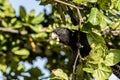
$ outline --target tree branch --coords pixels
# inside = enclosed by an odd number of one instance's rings
[[[10,33],[16,34],[27,35],[28,33],[29,32],[25,30],[21,31],[11,28],[8,28],[0,27],[0,31]],[[42,32],[44,32],[48,30],[48,28],[43,28],[39,31]]]
[[[20,31],[10,28],[6,28],[0,27],[0,31],[11,33],[16,34],[27,35],[29,33],[26,31]]]

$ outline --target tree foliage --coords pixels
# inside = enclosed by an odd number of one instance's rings
[[[82,66],[78,61],[78,63],[76,71],[76,80],[90,80],[94,78],[98,80],[103,80],[108,79],[112,72],[111,67],[115,65],[120,62],[120,34],[119,36],[120,30],[119,32],[120,26],[120,0],[41,0],[40,5],[44,5],[51,4],[52,12],[53,13],[47,14],[45,10],[43,15],[43,13],[41,13],[36,16],[34,10],[31,10],[31,12],[27,14],[25,8],[21,6],[20,9],[19,14],[20,15],[16,16],[15,11],[7,0],[1,0],[0,3],[0,59],[1,57],[0,64],[0,69],[3,73],[6,78],[9,79],[18,79],[18,76],[22,76],[26,80],[32,79],[34,80],[38,79],[38,77],[43,75],[41,71],[41,70],[36,67],[32,67],[32,68],[26,71],[25,66],[19,62],[23,62],[27,61],[31,64],[33,65],[33,60],[38,56],[42,57],[43,58],[47,58],[48,61],[45,67],[51,71],[51,74],[50,79],[61,80],[67,80],[71,78],[72,68],[74,62],[75,56],[72,52],[70,48],[66,46],[63,47],[62,45],[55,41],[50,38],[52,32],[54,28],[59,27],[66,27],[70,29],[79,29],[77,28],[79,24],[80,23],[81,23],[80,30],[86,33],[87,34],[87,38],[92,49],[90,52],[90,55],[84,58],[85,62]],[[29,76],[23,75],[22,73],[28,73],[31,75]],[[11,71],[7,72],[6,71],[9,67]],[[80,14],[81,16],[81,21],[83,22],[80,22],[79,15]],[[79,9],[81,13],[79,13],[78,13],[77,9]],[[15,75],[10,74],[15,72]]]

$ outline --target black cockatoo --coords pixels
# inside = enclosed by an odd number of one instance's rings
[[[57,39],[57,41],[58,41],[70,47],[71,47],[71,48],[73,52],[73,53],[77,53],[78,47],[82,46],[80,49],[80,53],[82,57],[84,57],[88,55],[91,49],[89,44],[87,40],[86,33],[80,32],[80,38],[81,36],[80,43],[78,43],[78,31],[76,30],[72,30],[65,28],[57,28],[53,31],[52,36],[53,39]]]
[[[53,30],[52,37],[53,39],[57,39],[57,41],[58,41],[70,47],[71,47],[71,48],[75,54],[76,52],[77,54],[77,50],[79,46],[79,45],[83,45],[82,46],[80,49],[80,53],[82,57],[87,57],[85,56],[89,55],[89,53],[91,49],[91,48],[88,42],[86,35],[86,33],[82,32],[80,32],[80,44],[78,42],[78,31],[76,30],[72,30],[65,28],[55,28],[57,29]],[[114,74],[119,78],[120,78],[120,63],[116,64],[118,65],[111,66],[112,69]]]

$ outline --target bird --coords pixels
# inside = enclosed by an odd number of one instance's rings
[[[80,45],[81,46],[83,47],[80,47],[80,53],[82,58],[83,58],[89,55],[89,54],[91,50],[91,48],[87,39],[86,33],[85,33],[81,31],[80,32],[80,42],[78,42],[78,37],[79,31],[77,30],[71,30],[67,28],[59,27],[55,29],[54,29],[51,36],[53,40],[54,39],[55,39],[61,43],[62,43],[68,46],[72,49],[73,53],[76,53],[77,55],[77,51]],[[113,66],[111,66],[111,68],[113,72],[113,74],[115,74],[120,80],[120,63],[117,64]]]
[[[61,43],[62,43],[68,46],[72,49],[73,53],[75,53],[76,54],[79,47],[80,47],[80,53],[82,57],[84,57],[88,56],[91,49],[91,48],[88,42],[87,38],[86,33],[80,31],[80,36],[81,38],[79,43],[78,41],[78,37],[79,31],[77,30],[71,30],[67,28],[59,27],[55,29],[54,29],[52,33],[52,39],[55,39]]]

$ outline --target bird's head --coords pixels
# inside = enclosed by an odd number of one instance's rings
[[[51,35],[53,40],[54,39],[55,39],[60,42],[64,44],[68,45],[69,41],[70,43],[70,39],[71,31],[69,29],[65,28],[56,28],[55,30],[54,28],[52,35]]]

